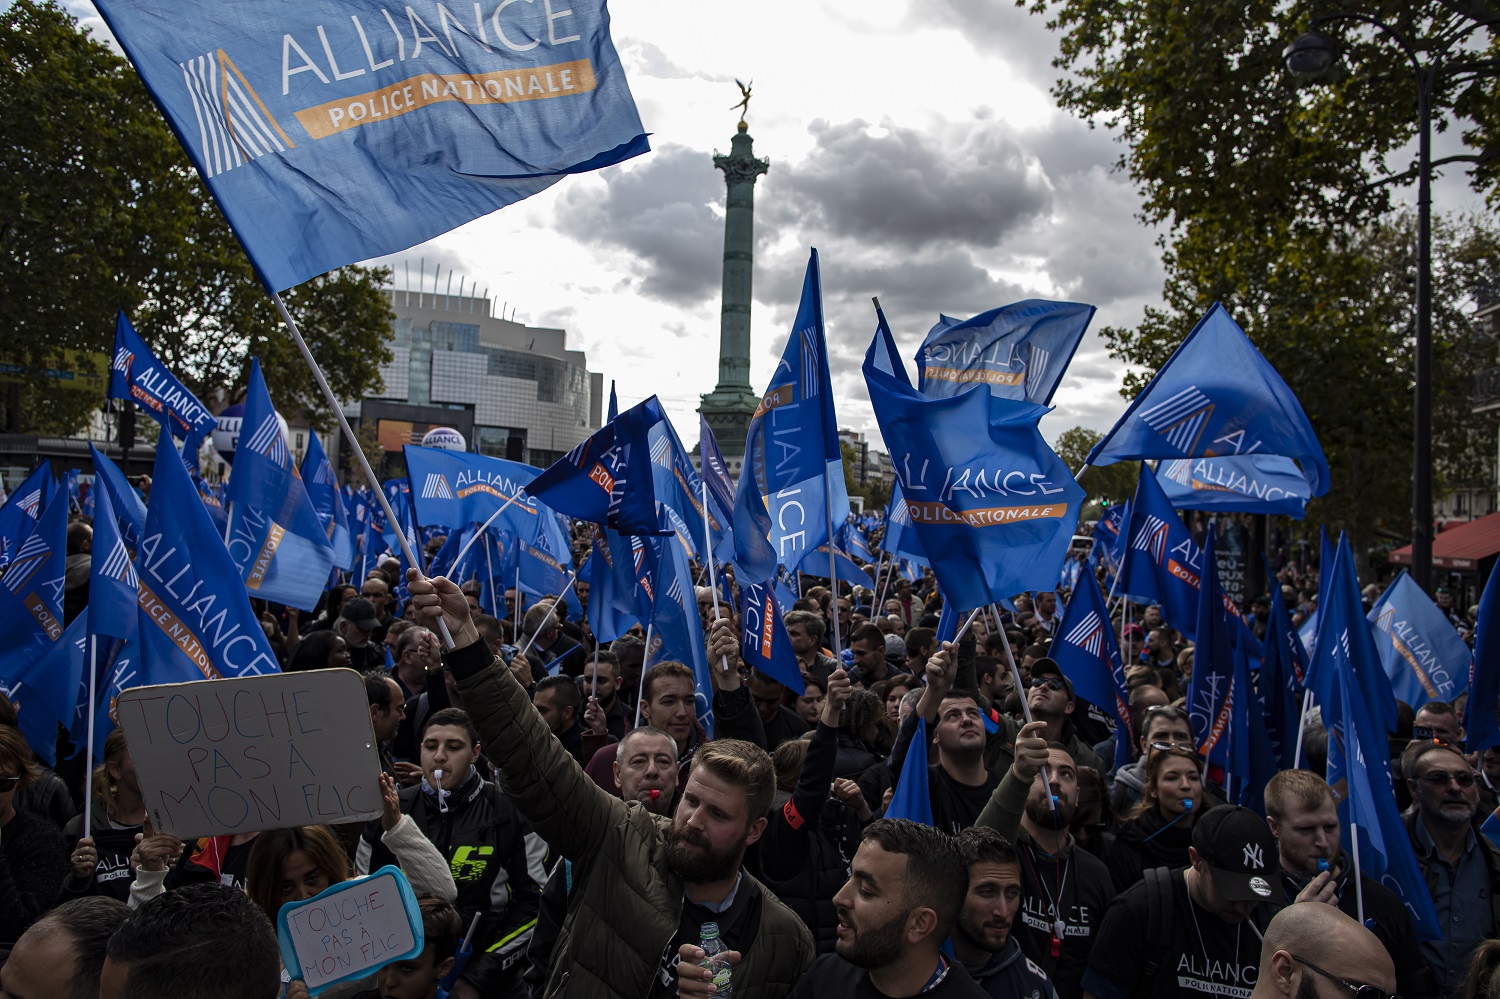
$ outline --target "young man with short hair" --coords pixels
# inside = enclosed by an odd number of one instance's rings
[[[813,944],[805,925],[741,867],[745,849],[762,835],[775,786],[774,767],[763,748],[728,738],[699,746],[672,820],[654,815],[637,802],[625,802],[596,786],[557,743],[509,671],[498,666],[479,639],[459,589],[447,579],[423,579],[413,569],[408,583],[417,612],[429,620],[443,618],[456,642],[445,658],[505,779],[507,792],[544,838],[574,863],[574,895],[544,989],[548,997],[618,996],[622,999],[662,999],[675,993],[681,946],[700,939],[704,922],[718,922],[725,945],[744,954],[736,970],[737,981],[771,999],[782,998],[812,960]],[[709,650],[715,659],[739,646],[730,621],[717,620]]]
[[[581,719],[582,697],[575,680],[567,675],[544,676],[537,684],[533,692],[533,703],[553,734],[580,763],[584,763]]]
[[[905,671],[898,669],[887,659],[885,635],[875,625],[862,625],[851,632],[849,648],[853,658],[853,668],[849,670],[850,679],[857,686],[867,687]]]
[[[1013,928],[1022,903],[1021,863],[1012,844],[996,830],[985,826],[975,826],[961,832],[957,838],[969,867],[968,890],[951,937],[954,953],[977,983],[993,999],[1015,999],[1019,997],[1057,999],[1057,994],[1045,971],[1022,952]]]

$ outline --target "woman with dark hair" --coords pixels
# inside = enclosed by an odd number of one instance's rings
[[[17,793],[39,778],[41,770],[34,761],[31,749],[17,729],[0,726],[0,950],[7,953],[29,926],[52,906],[70,867],[62,831],[44,816],[13,807]]]
[[[798,696],[793,703],[793,709],[810,727],[815,727],[826,695],[826,681],[821,681],[815,677],[804,677],[805,690],[803,694]]]
[[[303,671],[326,668],[347,668],[350,663],[350,656],[344,639],[337,632],[327,629],[313,632],[302,639],[286,668],[287,672]]]
[[[1200,758],[1190,750],[1174,748],[1153,751],[1147,765],[1145,790],[1141,799],[1125,813],[1109,857],[1109,867],[1116,889],[1122,892],[1142,879],[1146,870],[1158,867],[1181,868],[1189,865],[1188,849],[1191,844],[1192,826],[1205,807],[1205,799]]]

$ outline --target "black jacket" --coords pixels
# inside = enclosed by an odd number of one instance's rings
[[[1122,892],[1141,880],[1146,870],[1158,867],[1180,868],[1188,866],[1188,854],[1195,815],[1182,816],[1174,825],[1155,807],[1140,816],[1119,826],[1109,858],[1108,865],[1117,892]]]

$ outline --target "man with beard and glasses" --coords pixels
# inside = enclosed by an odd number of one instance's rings
[[[1500,853],[1485,837],[1477,834],[1472,824],[1478,808],[1477,777],[1457,748],[1443,742],[1413,742],[1403,751],[1401,763],[1413,804],[1404,816],[1409,837],[1433,901],[1442,939],[1421,942],[1421,950],[1444,996],[1455,994],[1476,947],[1500,928]]]
[[[991,999],[1058,999],[1052,984],[1045,971],[1022,953],[1012,928],[1022,900],[1021,869],[1017,853],[1008,840],[992,828],[977,825],[961,832],[957,839],[969,866],[969,887],[951,938],[954,954]]]
[[[961,963],[947,959],[941,952],[943,942],[956,923],[968,886],[965,859],[956,839],[931,827],[907,820],[881,819],[868,826],[852,862],[850,879],[834,898],[839,922],[835,953],[821,956],[791,992],[792,999],[903,999],[919,995],[932,999],[987,999],[987,994],[975,983]]]
[[[677,995],[676,965],[683,945],[700,941],[704,922],[716,922],[727,945],[742,955],[733,972],[735,984],[754,996],[784,997],[813,960],[813,942],[803,922],[740,867],[745,849],[762,835],[775,786],[774,768],[765,750],[738,739],[700,745],[673,818],[656,815],[638,800],[626,802],[598,787],[555,739],[514,677],[481,641],[459,587],[445,578],[424,579],[412,569],[408,585],[417,614],[425,621],[444,620],[456,643],[444,656],[490,755],[503,774],[507,793],[541,836],[572,863],[573,881],[567,916],[553,954],[545,988],[548,997],[606,996],[658,999]]]
[[[1352,999],[1389,999],[1397,978],[1390,957],[1376,937],[1343,912],[1326,905],[1294,905],[1280,911],[1267,926],[1261,948],[1258,979],[1248,999]]]
[[[1047,972],[1062,999],[1082,999],[1083,978],[1106,911],[1115,893],[1109,869],[1098,857],[1076,845],[1069,828],[1078,810],[1079,790],[1075,760],[1063,745],[1042,741],[1046,724],[1038,720],[1023,727],[1017,737],[1012,767],[979,817],[979,825],[993,828],[1016,845],[1022,890],[1021,906],[1014,934],[1023,953]],[[1049,784],[1042,780],[1043,763]]]

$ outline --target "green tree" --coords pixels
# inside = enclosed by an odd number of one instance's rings
[[[0,160],[12,196],[0,200],[0,234],[8,251],[0,261],[0,300],[6,304],[7,335],[0,352],[26,376],[5,386],[0,429],[69,433],[79,429],[102,401],[87,394],[54,392],[44,369],[72,358],[99,373],[106,369],[116,310],[124,309],[166,364],[209,404],[230,402],[244,386],[248,351],[260,355],[272,396],[288,414],[305,409],[324,425],[329,415],[289,340],[237,241],[129,63],[82,30],[75,19],[49,0],[19,0],[0,15]],[[389,358],[390,314],[380,290],[384,272],[347,267],[289,292],[287,302],[335,389],[343,398],[357,398],[379,385],[378,366]]]
[[[1417,124],[1415,78],[1400,49],[1371,30],[1345,24],[1336,26],[1345,49],[1340,71],[1327,84],[1301,86],[1286,73],[1280,51],[1319,15],[1346,9],[1331,0],[1226,4],[1205,0],[1037,0],[1021,4],[1045,15],[1062,37],[1055,94],[1062,105],[1092,123],[1119,129],[1125,143],[1120,163],[1143,193],[1142,219],[1164,228],[1165,308],[1148,308],[1139,327],[1103,330],[1113,355],[1145,371],[1125,379],[1122,394],[1136,393],[1214,301],[1222,301],[1297,394],[1319,435],[1333,471],[1333,491],[1310,507],[1308,522],[1349,529],[1360,536],[1409,534],[1413,229],[1410,217],[1392,213],[1393,188],[1413,179],[1409,168],[1385,179],[1385,162],[1409,144]],[[1469,162],[1473,187],[1496,199],[1500,102],[1495,99],[1498,12],[1493,4],[1426,0],[1378,0],[1358,8],[1388,21],[1417,41],[1426,58],[1469,30],[1471,50],[1446,65],[1435,94],[1438,127],[1460,127],[1473,151],[1446,160]],[[1436,227],[1434,285],[1434,448],[1441,481],[1457,482],[1471,471],[1475,420],[1468,410],[1470,371],[1494,362],[1482,359],[1465,310],[1477,274],[1495,269],[1495,229],[1479,219],[1460,219]]]
[[[1086,493],[1086,504],[1121,503],[1129,499],[1134,493],[1139,473],[1140,462],[1129,461],[1100,467],[1091,467],[1080,482]],[[1075,425],[1058,436],[1054,450],[1076,476],[1085,463],[1087,456],[1103,437],[1102,433]]]

